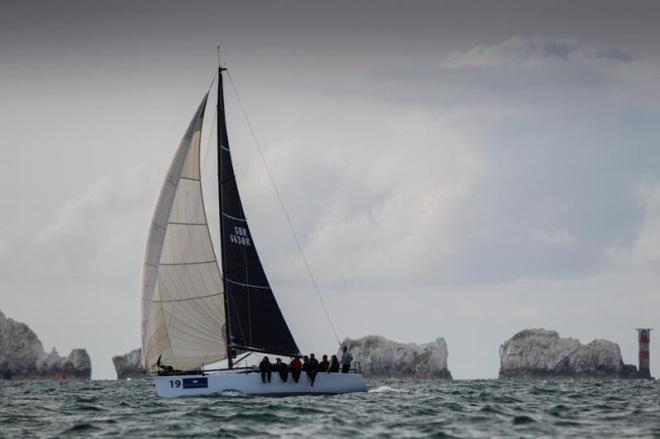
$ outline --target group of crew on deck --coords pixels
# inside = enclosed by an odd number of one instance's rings
[[[282,362],[281,358],[276,358],[275,363],[271,363],[267,355],[263,358],[259,365],[261,377],[263,383],[270,383],[273,372],[278,374],[282,382],[287,382],[289,373],[294,382],[298,383],[302,372],[306,373],[310,380],[310,385],[313,386],[318,373],[339,373],[341,368],[341,373],[348,373],[353,359],[346,346],[343,346],[341,362],[338,360],[336,355],[332,355],[329,361],[327,355],[323,355],[320,362],[313,353],[308,356],[302,356],[302,362],[300,356],[294,356],[289,364]]]

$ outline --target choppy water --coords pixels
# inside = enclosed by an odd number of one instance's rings
[[[130,382],[103,381],[81,382],[0,382],[0,437],[118,436],[127,437],[237,437],[273,435],[293,436],[446,437],[529,437],[552,436],[607,437],[660,437],[660,385],[652,381],[510,381],[484,380],[444,382],[424,381],[372,380],[368,394],[274,398],[231,396],[170,400],[157,398],[150,381],[135,380]]]

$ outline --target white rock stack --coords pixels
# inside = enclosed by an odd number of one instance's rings
[[[348,347],[354,358],[354,364],[359,364],[361,371],[365,376],[378,377],[438,378],[443,379],[451,379],[451,374],[447,367],[448,352],[446,343],[443,338],[438,338],[432,342],[419,345],[412,343],[400,343],[388,340],[381,336],[367,336],[354,340],[347,337],[342,344]],[[338,353],[338,358],[341,359],[341,353]]]
[[[117,379],[137,378],[141,378],[145,376],[141,356],[141,349],[139,348],[126,354],[113,357],[112,359],[117,375]]]
[[[500,378],[540,378],[563,377],[591,377],[614,378],[622,377],[631,378],[636,377],[636,370],[634,366],[624,365],[619,345],[607,340],[598,339],[584,345],[574,338],[561,338],[557,332],[543,329],[527,329],[519,332],[500,346]]]
[[[60,357],[54,348],[49,354],[44,351],[42,343],[34,332],[25,324],[6,317],[0,311],[0,379],[55,379],[68,378],[91,379],[91,360],[85,349],[75,349],[66,357]]]

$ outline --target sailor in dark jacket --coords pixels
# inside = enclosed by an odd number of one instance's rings
[[[332,355],[331,358],[330,365],[328,371],[328,373],[338,373],[339,371],[340,365],[338,359],[336,355]]]
[[[276,362],[274,366],[274,370],[278,373],[280,377],[283,382],[287,382],[288,376],[288,368],[287,364],[282,362],[280,358],[276,358]]]
[[[307,365],[307,371],[306,369],[307,374],[310,379],[310,385],[313,386],[315,381],[316,376],[318,371],[319,363],[314,354],[312,352],[308,361]]]
[[[261,377],[263,383],[266,383],[266,379],[269,384],[271,381],[271,364],[267,356],[265,356],[260,363],[259,366]]]

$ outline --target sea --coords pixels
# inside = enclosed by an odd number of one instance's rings
[[[370,380],[368,393],[331,396],[253,397],[232,394],[207,397],[176,399],[159,399],[149,379],[137,379],[129,381],[0,381],[0,437],[145,437],[227,437],[283,437],[466,438],[499,437],[511,438],[564,437],[625,438],[660,437],[660,385],[655,381],[598,380],[540,380],[536,381],[478,380],[433,381],[429,380]]]

